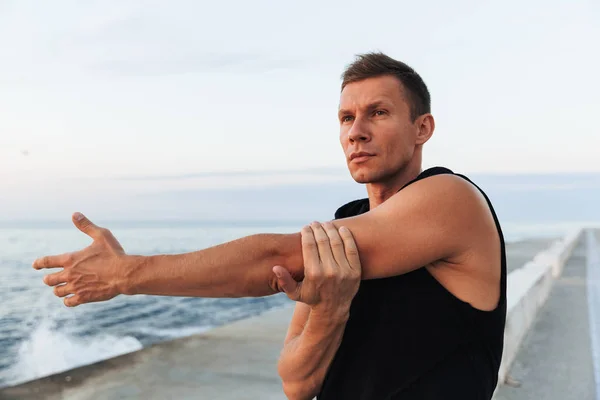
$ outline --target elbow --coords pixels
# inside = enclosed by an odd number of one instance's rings
[[[311,377],[302,377],[297,374],[294,377],[290,376],[290,372],[289,368],[286,368],[285,364],[280,362],[278,366],[278,373],[282,380],[283,391],[289,400],[311,400],[318,394],[321,388],[321,382],[318,382]]]
[[[312,384],[307,381],[301,381],[287,382],[283,381],[283,390],[285,394],[289,400],[311,400],[319,393],[320,389],[319,385]]]

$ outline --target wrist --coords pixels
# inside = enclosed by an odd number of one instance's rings
[[[124,255],[120,264],[120,268],[121,273],[117,284],[119,293],[126,295],[137,295],[135,279],[139,270],[147,261],[149,257],[134,255]]]

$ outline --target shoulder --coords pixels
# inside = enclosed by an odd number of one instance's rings
[[[479,205],[487,209],[487,201],[481,189],[465,176],[460,174],[456,174],[449,170],[441,167],[437,167],[425,171],[416,179],[410,182],[401,190],[389,199],[392,204],[397,203],[404,203],[409,199],[418,200],[417,208],[422,208],[418,205],[426,205],[445,206],[453,209]]]

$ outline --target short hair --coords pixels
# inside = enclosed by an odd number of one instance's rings
[[[347,67],[342,76],[342,82],[341,91],[348,84],[366,79],[387,75],[395,76],[402,84],[410,110],[413,123],[418,116],[431,112],[431,102],[429,90],[423,80],[415,70],[403,62],[394,59],[380,52],[371,52],[357,55],[355,61]]]

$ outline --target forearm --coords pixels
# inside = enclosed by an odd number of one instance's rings
[[[278,292],[277,281],[272,271],[273,266],[280,265],[289,270],[297,281],[303,279],[303,266],[300,233],[296,234],[262,234],[252,235],[203,250],[183,254],[144,256],[127,256],[123,266],[124,272],[121,291],[125,294],[138,294],[205,297],[254,297],[271,295]]]
[[[311,399],[318,394],[331,363],[341,343],[347,320],[347,313],[336,313],[335,317],[330,313],[318,313],[312,310],[302,334],[291,340],[284,346],[278,364],[278,372],[283,382],[284,391],[290,400],[298,400]]]

